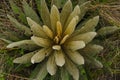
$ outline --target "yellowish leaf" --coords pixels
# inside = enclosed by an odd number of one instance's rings
[[[55,61],[57,65],[62,67],[65,63],[65,60],[62,50],[58,50],[60,51],[55,51],[54,53],[55,57]]]
[[[42,28],[41,26],[31,19],[32,18],[27,17],[27,20],[30,27],[32,31],[34,36],[43,37],[43,38],[47,38],[47,34],[46,36],[45,33]]]
[[[41,37],[32,36],[31,39],[36,45],[43,47],[47,47],[51,45],[52,43],[49,39],[39,38]]]
[[[83,41],[70,41],[68,42],[67,42],[63,45],[68,49],[70,49],[74,51],[80,49],[84,48],[85,46],[85,42]]]
[[[51,9],[50,19],[51,21],[51,27],[54,33],[56,30],[56,25],[57,21],[60,21],[60,17],[58,9],[54,4]]]
[[[64,27],[67,20],[69,16],[72,11],[72,7],[73,9],[71,0],[68,0],[65,4],[63,8],[62,9],[60,17],[61,18],[60,22],[61,21],[63,27]]]
[[[52,54],[52,56],[50,56],[47,62],[47,70],[50,74],[51,75],[55,75],[55,74],[57,70],[57,66],[55,62],[55,58]]]
[[[80,65],[84,64],[84,59],[82,55],[80,55],[80,53],[76,51],[68,50],[66,52],[70,59],[75,63],[79,65]]]
[[[44,31],[47,35],[49,37],[52,39],[53,39],[53,35],[54,36],[52,31],[50,31],[52,30],[47,27],[49,26],[43,25],[43,29]]]
[[[66,62],[65,67],[69,73],[70,74],[71,74],[74,80],[79,80],[79,71],[75,65],[76,64],[74,64],[67,58],[65,58]]]

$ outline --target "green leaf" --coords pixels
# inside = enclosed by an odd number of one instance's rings
[[[33,7],[30,7],[28,3],[24,0],[23,0],[22,5],[23,3],[23,9],[26,16],[26,17],[30,17],[31,19],[35,21],[39,24],[41,23],[39,17],[36,12],[31,8]]]
[[[58,8],[59,9],[64,5],[62,4],[68,0],[52,0],[51,2],[51,6],[54,5],[56,5]]]
[[[31,30],[27,27],[24,25],[20,23],[14,18],[10,15],[9,14],[7,15],[11,22],[14,26],[15,27],[24,32],[25,30],[25,33],[23,33],[27,36],[30,36],[31,34]]]
[[[81,65],[80,67],[79,65],[80,76],[80,80],[88,80],[88,79],[85,68]]]
[[[69,80],[69,76],[70,77],[66,69],[62,68],[61,71],[61,80]]]
[[[99,16],[97,16],[93,17],[93,18],[88,20],[82,27],[74,32],[73,35],[77,35],[78,34],[87,32],[94,31],[94,30],[97,25],[99,21]],[[78,26],[79,26],[79,25],[78,24]]]
[[[64,27],[63,28],[64,31],[68,25],[69,25],[71,20],[75,17],[78,16],[78,20],[77,18],[76,23],[77,24],[79,20],[79,16],[81,13],[80,8],[77,4],[74,9],[69,16],[66,22]]]
[[[46,67],[46,63],[47,62],[38,64],[34,71],[33,71],[31,76],[29,77],[33,79],[31,80],[35,79],[33,80],[43,80],[45,78],[48,73]]]
[[[31,52],[24,55],[13,60],[14,63],[21,63],[22,64],[31,63],[31,59],[32,57],[35,53],[35,51],[33,52]]]
[[[66,22],[69,16],[72,11],[73,6],[72,8],[72,2],[69,0],[68,0],[63,7],[60,15],[61,22],[63,27],[65,26],[65,22]]]
[[[0,34],[0,38],[1,37],[8,40],[13,41],[19,41],[20,39],[16,36],[10,32],[8,31],[4,31],[4,32]]]
[[[78,0],[78,2],[80,5],[85,3],[87,0]]]
[[[14,42],[8,45],[7,48],[12,48],[16,47],[21,48],[26,50],[30,50],[31,51],[38,48],[38,47],[33,41],[29,40],[24,40],[20,41]]]
[[[89,55],[85,54],[84,57],[84,58],[86,62],[86,64],[87,64],[92,68],[103,68],[103,64],[99,61],[97,60],[93,57]]]
[[[60,14],[58,9],[54,4],[51,9],[50,17],[51,23],[51,27],[54,33],[56,30],[56,25],[57,21],[60,21]]]
[[[17,16],[18,14],[18,18],[24,23],[27,24],[26,18],[24,13],[22,11],[13,1],[14,0],[9,0],[10,5],[13,11]]]
[[[72,40],[76,41],[81,40],[85,42],[86,44],[92,41],[97,34],[96,32],[88,32],[86,33],[81,34],[74,36],[70,37],[70,39],[68,40],[72,41]]]
[[[103,50],[103,47],[99,45],[93,44],[88,44],[88,46],[87,44],[85,48],[80,51],[82,51],[86,54],[89,54],[94,56],[99,53],[101,53],[99,52]]]
[[[90,6],[91,2],[92,1],[88,1],[82,4],[80,4],[81,15],[80,13],[79,18],[80,21],[84,16],[87,11],[89,6]]]
[[[120,29],[119,27],[115,26],[109,26],[107,27],[103,27],[97,31],[98,35],[103,36],[105,36],[113,33],[119,29]]]
[[[79,80],[79,71],[77,67],[71,60],[66,57],[66,60],[65,67],[69,73],[73,78],[75,80]]]
[[[50,12],[49,11],[46,3],[45,0],[41,0],[41,7],[40,14],[43,21],[45,25],[47,25],[50,29],[51,25],[50,16]]]
[[[0,40],[1,40],[7,43],[11,43],[12,41],[2,38],[0,38]]]

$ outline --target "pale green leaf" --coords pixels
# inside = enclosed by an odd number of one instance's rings
[[[59,9],[64,5],[62,4],[68,0],[52,0],[51,2],[51,6],[54,5],[56,5],[58,8]]]
[[[57,70],[57,66],[55,62],[55,57],[52,55],[51,55],[48,60],[47,63],[47,71],[48,71],[50,75],[55,75],[55,74]]]
[[[46,67],[46,65],[42,65],[42,67],[36,77],[37,80],[43,80],[45,78],[48,73]]]
[[[89,7],[91,3],[91,1],[86,1],[88,2],[84,2],[84,3],[80,5],[81,14],[79,16],[79,21],[83,18]]]
[[[75,65],[76,64],[73,64],[68,58],[64,59],[66,60],[65,67],[69,73],[71,76],[72,74],[73,79],[75,80],[79,80],[79,71]]]
[[[31,39],[35,44],[42,47],[46,47],[51,46],[52,42],[48,39],[40,38],[41,37],[32,36]]]
[[[64,27],[63,28],[64,31],[70,23],[71,20],[76,16],[78,16],[78,20],[77,18],[76,23],[77,24],[79,20],[79,14],[81,13],[80,10],[79,6],[77,4],[74,9],[71,13],[66,22]]]
[[[15,63],[21,63],[22,64],[31,63],[31,59],[33,55],[34,55],[36,51],[28,53],[27,53],[22,56],[17,58],[12,61]]]
[[[0,40],[4,41],[5,42],[10,44],[11,42],[12,44],[12,41],[2,38],[0,38]]]
[[[62,51],[60,50],[58,51],[56,51],[54,52],[56,65],[57,65],[61,67],[65,64],[65,59]]]
[[[33,55],[31,59],[31,63],[34,63],[32,64],[37,63],[38,63],[42,61],[43,60],[44,60],[46,52],[46,48],[45,50],[44,48],[40,50]]]
[[[93,18],[88,20],[82,27],[74,32],[73,35],[77,35],[78,34],[87,32],[94,31],[94,30],[97,25],[99,21],[99,16],[95,16],[97,17],[93,17]]]
[[[86,44],[92,41],[97,34],[96,32],[89,32],[81,34],[80,34],[72,37],[71,36],[69,40],[72,41],[76,41],[81,40],[85,42]]]
[[[22,31],[25,31],[25,33],[23,33],[27,36],[30,36],[31,34],[31,30],[29,28],[22,24],[17,21],[16,19],[9,15],[7,15],[11,22],[14,26],[15,27]]]
[[[80,49],[84,48],[85,46],[85,42],[83,41],[69,41],[65,43],[64,46],[68,49],[70,49],[74,51]]]
[[[38,48],[38,46],[31,40],[20,40],[22,41],[13,42],[8,45],[7,44],[7,48],[12,48],[16,47],[21,48],[26,50],[30,50],[30,51]]]
[[[30,78],[33,78],[30,80],[34,80],[32,79],[37,80],[43,80],[46,76],[48,74],[46,66],[46,62],[38,64],[34,71],[32,71],[32,74]]]
[[[48,34],[46,35],[52,39],[53,39],[54,34],[53,33],[49,27],[45,25],[43,25],[43,29],[45,33],[46,34]]]
[[[72,8],[72,2],[69,0],[68,0],[63,7],[61,12],[60,17],[61,20],[60,20],[62,24],[63,28],[64,27],[67,20],[69,16],[72,11],[73,6]]]
[[[22,5],[25,15],[27,16],[25,17],[30,17],[31,19],[35,21],[39,24],[40,24],[40,20],[38,15],[37,14],[32,8],[33,7],[30,7],[28,3],[24,0],[23,0],[22,4],[24,5]]]
[[[27,24],[26,18],[25,15],[19,7],[15,4],[13,0],[9,0],[10,5],[13,11],[17,16],[18,14],[18,18],[24,23]]]
[[[44,32],[42,27],[37,23],[31,19],[32,18],[27,17],[27,20],[32,32],[33,32],[33,35],[36,36],[40,37],[47,38],[47,36],[45,32]]]
[[[40,14],[44,24],[48,26],[50,29],[51,25],[50,16],[50,12],[49,11],[46,3],[45,0],[41,0],[41,7]]]
[[[0,34],[0,37],[11,41],[19,41],[20,39],[15,35],[8,31],[4,31],[4,32]]]
[[[85,45],[87,46],[81,50],[86,54],[94,55],[100,53],[103,49],[103,47],[99,45],[93,44],[87,44],[89,45]]]
[[[89,55],[85,55],[84,57],[86,62],[86,64],[88,64],[93,68],[103,68],[103,66],[101,62],[97,60],[93,57]]]
[[[74,31],[77,24],[78,16],[75,16],[70,22],[66,28],[65,33],[64,31],[64,35],[71,35]]]
[[[97,31],[98,35],[103,36],[105,36],[113,33],[119,29],[120,29],[119,27],[115,26],[106,26],[108,27],[103,27]]]
[[[50,17],[51,23],[51,27],[54,33],[56,31],[56,27],[57,21],[60,21],[60,16],[58,8],[54,5],[53,5],[51,9]]]
[[[80,53],[76,51],[68,50],[66,52],[69,58],[75,63],[79,65],[85,64],[84,63],[84,59],[82,55],[80,55]]]

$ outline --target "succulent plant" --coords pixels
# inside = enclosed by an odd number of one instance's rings
[[[52,5],[50,12],[45,1],[46,0],[41,0],[41,7],[39,13],[40,11],[40,18],[37,14],[28,4],[27,2],[23,1],[23,8],[24,14],[21,9],[15,5],[13,1],[11,0],[10,4],[15,7],[12,7],[14,12],[15,13],[19,14],[19,20],[24,23],[22,25],[18,20],[14,18],[10,15],[8,15],[8,17],[15,27],[24,33],[18,37],[18,39],[12,40],[6,40],[9,38],[3,39],[1,39],[10,43],[7,46],[7,48],[15,48],[13,47],[23,48],[24,50],[28,50],[29,52],[20,57],[16,58],[13,62],[22,64],[29,63],[35,64],[36,63],[42,64],[43,65],[37,68],[41,68],[39,69],[38,74],[35,78],[39,80],[42,80],[47,74],[48,73],[51,75],[55,75],[57,70],[57,68],[61,68],[61,72],[65,72],[71,74],[74,80],[79,80],[79,70],[77,67],[84,64],[91,64],[98,67],[102,68],[103,65],[99,61],[92,57],[92,55],[96,54],[103,50],[103,47],[99,45],[95,44],[94,39],[97,36],[101,35],[105,35],[108,33],[104,32],[107,29],[100,29],[97,34],[95,27],[96,27],[99,21],[99,16],[96,16],[86,21],[81,25],[80,21],[86,13],[87,7],[90,3],[89,1],[84,3],[79,6],[80,5],[76,5],[73,10],[73,8],[72,4],[70,0],[67,1],[63,7],[61,13],[59,10],[56,6],[57,5]],[[116,26],[113,31],[109,32],[109,33],[113,32],[117,30]],[[65,74],[60,77],[64,80]],[[41,16],[42,22],[40,19]]]

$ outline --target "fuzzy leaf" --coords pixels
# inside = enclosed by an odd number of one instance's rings
[[[26,50],[30,50],[31,51],[38,48],[38,46],[31,40],[24,40],[20,41],[14,42],[8,45],[7,48],[12,48],[16,47],[21,48]]]
[[[85,46],[85,45],[84,41],[70,41],[68,42],[67,42],[63,45],[68,49],[70,49],[74,51],[80,49],[84,48]]]
[[[57,68],[57,66],[55,62],[55,58],[52,54],[52,56],[50,56],[47,62],[47,70],[50,74],[51,75],[55,75]]]
[[[97,60],[93,57],[92,57],[89,55],[85,54],[84,58],[86,62],[86,64],[88,64],[93,68],[103,68],[103,66],[101,62]]]
[[[14,0],[9,0],[10,5],[13,11],[17,16],[18,14],[18,18],[24,23],[27,24],[26,18],[24,13],[22,11],[13,1]]]
[[[92,41],[94,37],[95,37],[97,33],[95,32],[88,32],[86,33],[80,34],[76,36],[71,37],[69,40],[72,41],[76,41],[81,40],[85,42],[86,44]]]
[[[49,39],[39,38],[41,37],[32,36],[31,39],[36,45],[43,47],[47,47],[51,45],[51,41]]]
[[[46,68],[46,64],[45,67],[43,64],[42,67],[36,77],[36,80],[43,80],[45,78],[48,73]]]
[[[30,27],[33,32],[33,35],[36,36],[40,37],[47,38],[47,36],[40,25],[31,19],[32,18],[27,17],[27,20]]]
[[[94,31],[94,30],[97,25],[99,21],[99,16],[97,16],[93,18],[88,20],[82,27],[74,32],[73,35],[77,35],[81,33],[89,32]]]
[[[58,8],[59,10],[62,6],[62,4],[67,0],[52,0],[51,2],[51,6],[54,5],[56,5]]]
[[[10,32],[6,31],[2,33],[1,32],[0,37],[11,41],[19,41],[20,39],[15,35]]]
[[[62,26],[60,21],[57,21],[56,26],[57,31],[57,35],[60,37],[62,34]]]
[[[119,27],[115,26],[109,26],[107,27],[103,27],[97,31],[98,35],[103,36],[105,36],[113,33],[119,29],[120,29]]]
[[[29,28],[22,24],[17,21],[16,19],[9,15],[7,15],[11,22],[14,26],[15,27],[23,31],[25,31],[25,33],[24,33],[26,36],[30,36],[31,34],[31,30]]]
[[[81,50],[86,54],[94,55],[100,53],[101,50],[102,52],[103,48],[103,47],[99,45],[93,44],[87,44],[89,45],[85,45],[87,46]]]
[[[80,5],[81,14],[79,16],[79,21],[83,18],[88,9],[89,5],[90,7],[91,1],[88,1]]]
[[[75,7],[73,11],[68,18],[64,27],[63,28],[64,31],[70,23],[70,22],[75,16],[79,16],[80,12],[81,14],[80,9],[78,5],[76,6]],[[79,17],[78,18],[76,21],[76,23],[78,23]]]
[[[41,0],[41,7],[40,14],[44,24],[48,26],[50,29],[51,25],[50,16],[50,12],[49,11],[46,3],[45,0]]]
[[[31,61],[34,65],[34,63],[39,63],[40,62],[45,58],[46,50],[47,49],[42,48],[44,49],[42,49],[37,52],[32,56]]]
[[[30,78],[32,78],[32,80],[43,80],[46,76],[48,74],[46,66],[46,62],[38,64],[34,71],[33,70],[32,74]]]
[[[82,55],[80,55],[80,53],[76,51],[68,50],[66,52],[71,60],[75,63],[79,65],[85,64],[84,63],[84,59]]]
[[[26,17],[30,17],[31,19],[35,21],[39,24],[40,24],[40,20],[38,15],[36,13],[32,8],[32,6],[31,8],[25,0],[23,0],[22,5],[23,3],[23,9],[26,16]]]
[[[78,16],[75,16],[70,22],[66,28],[65,33],[64,31],[64,35],[71,35],[74,31],[77,24]]]
[[[46,35],[47,33],[47,36],[51,38],[52,39],[53,39],[53,35],[54,35],[52,31],[51,32],[51,28],[50,30],[49,27],[45,25],[43,25],[43,29],[45,33]]]
[[[75,80],[79,80],[79,71],[75,65],[76,64],[73,64],[70,60],[66,58],[66,62],[65,67],[69,73],[71,76],[72,74],[73,79]]]
[[[32,52],[25,54],[22,56],[15,59],[14,60],[13,62],[15,63],[19,63],[24,64],[32,62],[31,61],[32,56],[36,53],[35,52]]]
[[[58,9],[54,4],[51,9],[50,19],[51,21],[51,27],[54,33],[56,30],[56,25],[57,21],[60,21],[60,15]]]
[[[56,65],[57,65],[61,67],[65,64],[65,59],[62,51],[60,50],[58,51],[56,51],[54,52]]]
[[[66,22],[69,16],[72,11],[72,7],[73,9],[71,0],[68,0],[65,4],[63,8],[62,9],[60,16],[60,19],[62,20],[60,20],[62,24],[62,26],[65,26],[65,22]]]

